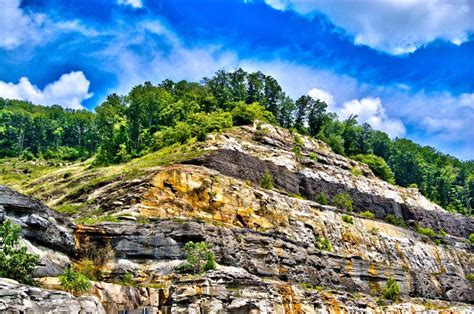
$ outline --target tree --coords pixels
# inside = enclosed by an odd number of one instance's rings
[[[39,255],[28,253],[26,247],[20,244],[20,236],[21,226],[12,223],[9,219],[3,221],[2,225],[0,228],[0,277],[10,278],[29,285],[34,284],[33,273],[39,261]]]
[[[367,164],[374,174],[378,177],[392,184],[395,184],[395,179],[393,173],[388,165],[383,158],[377,156],[372,154],[365,155],[361,154],[357,154],[359,155],[352,156],[353,159]]]
[[[185,244],[184,249],[185,253],[186,261],[175,268],[176,272],[197,274],[216,269],[216,265],[214,253],[207,246],[206,242],[199,242],[195,243],[190,241]]]

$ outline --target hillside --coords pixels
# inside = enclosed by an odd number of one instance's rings
[[[468,216],[449,212],[425,198],[416,188],[405,188],[388,183],[376,177],[367,165],[337,154],[324,142],[269,124],[255,123],[208,135],[203,142],[191,140],[183,144],[176,144],[118,165],[91,168],[91,161],[38,166],[28,179],[10,179],[26,196],[5,187],[0,188],[1,220],[10,219],[22,226],[22,234],[31,249],[41,255],[41,267],[35,271],[42,285],[42,296],[23,304],[39,304],[53,292],[43,288],[60,288],[56,277],[69,265],[84,270],[85,261],[90,259],[95,279],[89,292],[97,297],[81,301],[66,293],[60,295],[82,309],[102,310],[97,301],[108,311],[148,307],[164,313],[198,312],[207,313],[295,313],[412,312],[425,310],[471,313],[474,300],[474,263],[473,246],[466,240],[474,231],[474,220]],[[217,269],[198,274],[181,274],[174,268],[185,260],[185,246],[189,241],[204,242],[214,252]],[[21,301],[24,296],[13,296],[12,284],[1,279],[0,292],[11,297],[0,297],[0,309],[26,309]],[[400,289],[400,298],[395,302],[384,296],[388,282],[394,279]]]

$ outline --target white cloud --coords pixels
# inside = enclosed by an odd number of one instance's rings
[[[128,5],[134,8],[138,9],[143,7],[143,4],[141,0],[118,0],[117,3],[123,5]]]
[[[0,7],[2,8],[0,11],[0,48],[12,49],[27,41],[34,42],[38,41],[42,35],[39,31],[44,25],[46,22],[45,16],[40,14],[27,14],[20,9],[20,0],[0,0]]]
[[[23,10],[20,6],[20,0],[0,0],[0,49],[5,49],[9,50],[17,48],[23,45],[34,46],[52,40],[58,35],[64,33],[79,33],[88,37],[100,34],[95,30],[85,26],[78,20],[54,21],[44,14],[36,13]]]
[[[454,1],[440,0],[423,1],[395,0],[373,1],[374,0],[346,1],[323,0],[317,1],[285,0],[265,0],[267,4],[278,10],[293,10],[304,15],[311,15],[318,11],[328,16],[333,23],[353,36],[355,44],[366,45],[379,50],[393,54],[401,54],[413,52],[420,47],[437,39],[444,39],[458,45],[468,40],[469,34],[474,32],[474,0],[458,0]]]
[[[17,84],[0,81],[0,97],[11,99],[17,99],[31,102],[35,104],[50,105],[57,104],[67,108],[78,109],[83,109],[82,101],[93,96],[93,94],[89,92],[90,83],[82,72],[78,71],[79,72],[71,72],[67,74],[63,74],[58,80],[47,85],[41,90],[30,82],[28,78],[22,77]]]
[[[361,100],[355,99],[349,101],[345,101],[342,105],[337,105],[331,92],[317,88],[312,88],[307,94],[315,99],[322,100],[328,104],[327,111],[334,112],[343,120],[348,118],[352,115],[357,115],[357,120],[361,123],[368,123],[375,129],[383,131],[390,135],[392,137],[399,137],[405,135],[405,127],[400,119],[389,118],[386,113],[385,109],[380,98],[374,98],[370,97],[359,99]]]

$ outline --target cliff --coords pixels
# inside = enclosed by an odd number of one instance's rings
[[[150,306],[163,312],[307,313],[376,312],[413,312],[429,309],[468,313],[474,311],[474,283],[465,278],[474,272],[473,248],[465,239],[474,232],[473,218],[450,213],[423,197],[417,190],[398,187],[378,179],[367,166],[334,153],[322,142],[294,135],[286,130],[267,125],[234,128],[225,133],[210,135],[204,143],[190,144],[178,158],[164,162],[160,154],[148,156],[146,166],[125,173],[124,168],[90,169],[83,165],[75,165],[30,182],[30,193],[53,205],[76,204],[80,210],[72,215],[79,223],[83,217],[95,219],[93,224],[74,223],[68,218],[53,211],[35,199],[15,192],[5,187],[0,189],[0,220],[9,218],[22,225],[25,241],[41,255],[42,265],[37,271],[37,277],[54,277],[68,265],[77,263],[92,251],[104,257],[100,266],[102,281],[95,284],[92,290],[108,311]],[[173,270],[184,258],[183,246],[189,241],[206,241],[216,256],[217,269],[201,275],[179,275]],[[322,192],[332,201],[338,194],[349,193],[353,211],[315,202]],[[401,301],[392,304],[380,297],[388,278],[395,278],[401,289]],[[116,282],[126,273],[133,274],[135,285],[125,289]],[[263,189],[258,185],[264,175],[272,174],[273,189]],[[438,234],[431,237],[418,233],[420,227],[429,228]],[[385,221],[388,215],[398,218],[400,227]],[[330,244],[330,249],[321,247],[321,239]],[[107,180],[96,180],[107,172]],[[368,218],[367,210],[375,214]],[[145,163],[134,161],[135,166]],[[47,182],[48,188],[39,187]]]

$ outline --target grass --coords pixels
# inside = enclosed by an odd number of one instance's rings
[[[353,224],[353,217],[345,214],[342,215],[342,220],[347,223],[352,224]]]
[[[313,290],[318,291],[320,292],[324,290],[324,287],[316,285],[306,282],[302,282],[297,284],[304,290]]]
[[[359,213],[360,215],[361,216],[367,218],[374,218],[375,216],[375,214],[367,210],[368,211],[364,211]]]
[[[26,161],[19,158],[4,158],[0,160],[0,184],[7,185],[16,190],[20,191],[24,191],[27,185],[32,181],[46,174],[61,168],[61,163],[53,160],[47,161],[43,160],[35,161]]]
[[[65,204],[55,208],[54,209],[59,212],[65,214],[72,215],[77,214],[81,211],[78,210],[86,205],[82,204]]]
[[[75,224],[92,225],[97,224],[105,222],[117,222],[121,221],[115,216],[111,215],[106,215],[102,216],[95,216],[81,217],[74,220]]]
[[[305,197],[299,194],[291,193],[289,193],[288,196],[294,198],[300,199],[301,200],[305,200]]]
[[[352,167],[350,170],[350,171],[354,176],[359,177],[363,175],[363,174],[362,170],[356,167]]]
[[[389,214],[385,217],[385,221],[391,224],[402,227],[407,227],[406,223],[405,222],[402,218],[394,216],[393,214]]]

